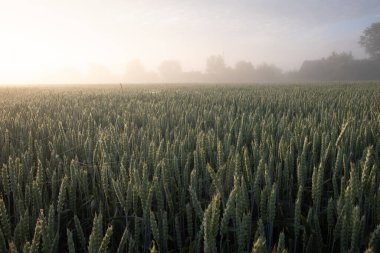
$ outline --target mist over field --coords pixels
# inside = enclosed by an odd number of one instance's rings
[[[106,0],[0,0],[0,253],[321,253],[380,253],[380,0],[374,0]]]
[[[77,83],[198,83],[211,82],[226,83],[309,80],[369,80],[380,79],[378,59],[359,41],[365,29],[380,21],[380,2],[376,0],[356,1],[352,0],[316,1],[275,0],[265,1],[196,1],[192,0],[178,1],[169,0],[157,1],[109,1],[91,0],[74,1],[17,0],[2,2],[0,10],[0,84]],[[378,28],[374,35],[377,39],[380,33]],[[374,44],[380,45],[378,38]]]

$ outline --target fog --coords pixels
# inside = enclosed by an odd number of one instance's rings
[[[312,0],[302,1],[290,0],[286,1],[276,0],[198,1],[192,0],[177,1],[171,0],[154,1],[114,0],[110,1],[92,0],[68,1],[49,0],[15,0],[2,2],[0,10],[0,84],[29,83],[33,84],[60,83],[138,83],[215,82],[228,83],[303,80],[366,80],[379,79],[378,62],[359,41],[364,30],[380,20],[380,2],[376,0],[345,0],[322,1]]]

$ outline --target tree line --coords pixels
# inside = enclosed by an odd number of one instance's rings
[[[355,59],[350,52],[333,53],[327,57],[315,60],[308,60],[304,61],[299,70],[285,72],[274,65],[264,64],[255,67],[250,61],[239,61],[232,67],[226,65],[224,58],[220,55],[212,55],[207,59],[205,72],[195,71],[187,72],[182,70],[180,62],[175,60],[167,60],[162,62],[158,68],[158,72],[152,72],[146,71],[143,65],[137,59],[129,64],[125,77],[128,82],[139,82],[143,80],[149,82],[180,82],[195,83],[202,82],[235,83],[267,82],[292,81],[325,81],[348,80],[380,80],[380,22],[373,24],[364,30],[360,38],[359,43],[365,50],[369,57],[365,59]]]

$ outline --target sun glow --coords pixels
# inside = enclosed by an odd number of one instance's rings
[[[48,2],[40,1],[36,1],[32,4],[27,1],[10,1],[5,3],[0,10],[0,32],[1,36],[0,45],[0,83],[10,84],[25,83],[33,83],[62,82],[73,80],[80,81],[79,76],[94,62],[105,60],[110,61],[111,59],[101,59],[104,55],[105,50],[101,48],[103,40],[97,39],[96,31],[91,30],[82,20],[86,16],[69,16],[70,12],[65,11],[65,7],[58,4],[49,6]]]
[[[380,5],[373,4],[372,8],[363,6],[356,0],[344,5],[346,9],[342,16],[337,16],[333,7],[326,9],[317,1],[310,1],[300,4],[290,1],[248,1],[244,0],[230,1],[178,1],[168,0],[152,1],[112,0],[108,1],[98,0],[14,0],[10,1],[0,0],[0,84],[15,83],[117,82],[124,81],[128,71],[128,65],[136,59],[140,60],[148,74],[157,71],[162,61],[169,60],[179,60],[184,71],[205,71],[205,61],[211,55],[216,54],[223,55],[229,67],[241,60],[249,61],[255,66],[264,63],[272,63],[285,70],[291,70],[299,68],[305,59],[317,59],[334,51],[352,51],[355,56],[364,57],[364,52],[357,43],[358,37],[363,29],[372,22],[378,20],[378,12]],[[313,15],[307,15],[303,8],[313,10]]]

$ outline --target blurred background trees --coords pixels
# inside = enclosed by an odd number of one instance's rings
[[[126,76],[127,82],[152,82],[175,83],[226,83],[230,84],[239,83],[268,82],[314,81],[363,80],[380,80],[380,22],[373,24],[364,30],[360,38],[359,43],[365,50],[369,57],[365,59],[355,59],[351,52],[332,52],[329,56],[319,59],[309,60],[305,60],[302,64],[299,70],[284,72],[279,68],[274,65],[268,64],[263,64],[255,66],[249,61],[242,60],[237,62],[233,67],[227,65],[222,55],[211,55],[206,60],[206,67],[204,72],[196,71],[183,71],[180,61],[174,60],[164,60],[158,67],[158,73],[151,71],[147,71],[140,61],[136,60],[132,61],[128,66]]]

